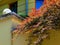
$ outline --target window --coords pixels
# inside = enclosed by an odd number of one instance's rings
[[[9,4],[9,8],[14,12],[17,13],[17,0],[16,2]]]

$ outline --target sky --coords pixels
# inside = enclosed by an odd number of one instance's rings
[[[43,4],[43,0],[36,0],[36,9],[39,9]]]

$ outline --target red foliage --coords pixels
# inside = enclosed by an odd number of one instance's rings
[[[21,22],[20,26],[21,28],[25,26],[26,24],[31,22],[31,20],[32,22],[34,18],[39,18],[37,17],[43,16],[43,15],[47,10],[48,7],[51,7],[49,6],[55,3],[56,3],[57,0],[52,0],[48,1],[50,0],[45,0],[43,6],[41,6],[39,10],[37,10],[34,8],[32,8],[32,12],[31,12],[27,15],[30,17],[28,17]]]

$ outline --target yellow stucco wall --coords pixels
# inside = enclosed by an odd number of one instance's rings
[[[13,45],[27,45],[29,43],[25,40],[27,40],[28,34],[19,34],[19,36],[14,40],[13,41]]]
[[[60,45],[60,30],[55,30],[57,31],[53,30],[49,30],[50,39],[44,39],[42,45]]]
[[[17,38],[16,39],[12,41],[12,34],[11,36],[12,32],[11,34],[12,27],[13,25],[18,24],[19,24],[21,20],[14,16],[10,16],[8,17],[7,17],[0,19],[0,45],[27,45],[28,43],[26,40],[28,35],[26,34],[22,35],[24,34],[20,34],[18,35],[20,36],[16,37],[13,38]]]
[[[2,21],[2,23],[0,19],[0,44],[1,45],[11,45],[11,27],[12,23],[10,19],[9,19],[5,21]]]

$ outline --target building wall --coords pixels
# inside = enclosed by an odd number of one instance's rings
[[[11,20],[7,19],[6,21],[5,19],[1,21],[0,19],[0,45],[11,45],[11,24],[12,24]]]
[[[58,30],[49,30],[49,39],[48,36],[46,40],[45,38],[42,43],[42,45],[60,45],[60,29]]]
[[[28,41],[26,41],[28,38],[28,34],[19,34],[19,36],[14,40],[13,41],[13,45],[28,45]]]

